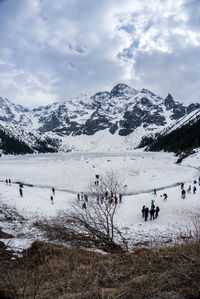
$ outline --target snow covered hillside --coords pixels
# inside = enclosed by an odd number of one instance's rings
[[[94,181],[96,174],[103,175],[108,170],[112,169],[122,178],[125,185],[126,194],[116,216],[117,224],[126,235],[129,240],[129,244],[138,246],[143,245],[150,246],[155,243],[162,244],[174,242],[179,235],[186,236],[195,232],[195,218],[200,211],[200,186],[196,184],[197,190],[196,194],[187,194],[185,199],[181,198],[180,182],[184,182],[186,191],[189,185],[194,186],[193,181],[199,177],[200,151],[189,157],[180,165],[175,163],[176,159],[173,154],[165,153],[146,153],[140,150],[136,150],[127,154],[113,153],[81,153],[39,154],[19,156],[5,156],[0,158],[0,215],[1,225],[4,230],[13,234],[16,238],[3,241],[13,248],[23,248],[30,245],[35,239],[43,239],[42,234],[31,224],[38,219],[54,216],[60,211],[71,209],[71,203],[76,202],[77,193],[86,190],[89,182]],[[155,205],[160,207],[159,217],[154,220],[145,222],[141,215],[141,210],[143,205],[150,207],[152,199],[155,199]],[[50,204],[51,186],[55,186],[54,204]],[[24,183],[22,199],[19,194],[19,182]],[[11,178],[12,182],[11,186],[5,183],[5,178]],[[157,188],[157,196],[153,195],[153,188]],[[162,197],[165,192],[168,196],[167,201]]]
[[[111,91],[99,92],[92,96],[82,95],[75,99],[69,99],[62,102],[57,102],[45,107],[39,107],[32,110],[23,107],[12,103],[6,99],[0,98],[0,138],[3,138],[1,131],[10,136],[13,136],[26,144],[32,151],[41,152],[74,151],[121,151],[134,149],[139,146],[142,138],[152,136],[159,132],[172,127],[182,118],[200,109],[200,104],[192,104],[186,106],[174,100],[170,94],[164,99],[145,89],[137,90],[124,84],[117,84]],[[4,146],[6,141],[4,139],[0,147]]]

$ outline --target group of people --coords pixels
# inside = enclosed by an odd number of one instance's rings
[[[9,178],[10,179],[6,179],[6,183],[8,186],[8,183],[11,187],[11,179]]]
[[[189,194],[191,194],[193,191],[193,194],[196,194],[197,189],[196,186],[197,182],[195,179],[193,182],[193,185],[194,183],[193,187],[193,189],[191,185],[189,185],[186,191],[184,187],[184,183],[181,183],[181,198],[184,199],[186,198],[186,193]],[[200,176],[199,178],[199,187],[200,185]]]
[[[117,197],[117,194],[114,194],[111,190],[110,195],[108,191],[104,191],[106,192],[103,194],[99,194],[96,198],[97,205],[98,204],[103,204],[104,202],[110,204],[117,205],[118,203],[122,203],[122,196],[121,192]],[[88,203],[88,195],[83,193],[84,192],[81,192],[77,194],[77,200],[80,201],[84,201],[81,208],[86,209],[87,207],[86,203]]]
[[[20,197],[23,197],[23,185],[21,182],[19,185],[19,191]],[[11,179],[9,178],[8,180],[6,177],[5,183],[6,181],[6,185],[10,185],[11,187]]]
[[[151,202],[151,207],[150,209],[144,205],[142,208],[142,218],[146,219],[145,220],[146,222],[150,213],[150,220],[152,220],[153,218],[153,220],[157,218],[160,210],[161,209],[157,206],[156,208],[154,204],[155,202],[153,199]]]

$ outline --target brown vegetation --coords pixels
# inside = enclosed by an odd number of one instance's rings
[[[0,290],[10,296],[10,298],[82,298],[180,298],[200,298],[200,240],[188,242],[189,243],[167,248],[144,249],[146,248],[137,249],[132,253],[105,254],[105,255],[81,249],[70,249],[43,242],[34,242],[31,247],[23,252],[23,257],[3,264],[4,269],[1,271]]]

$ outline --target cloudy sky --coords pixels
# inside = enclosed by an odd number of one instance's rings
[[[186,103],[195,101],[200,103],[200,0],[55,0],[0,0],[0,96],[9,98],[13,102],[28,106],[44,105],[57,100],[63,100],[85,92],[91,95],[97,91],[110,90],[117,83],[126,83],[137,89],[146,88],[165,98],[169,91],[176,99]]]

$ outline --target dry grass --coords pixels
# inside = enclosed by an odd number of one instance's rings
[[[43,242],[36,242],[27,250],[23,254],[23,258],[4,264],[4,271],[1,275],[0,290],[5,292],[12,298],[82,298],[162,298],[160,294],[171,294],[172,291],[186,298],[200,298],[200,241],[196,240],[183,245],[178,245],[168,248],[144,249],[146,248],[137,249],[132,253],[124,253],[103,255],[85,250],[81,249],[69,249]]]

